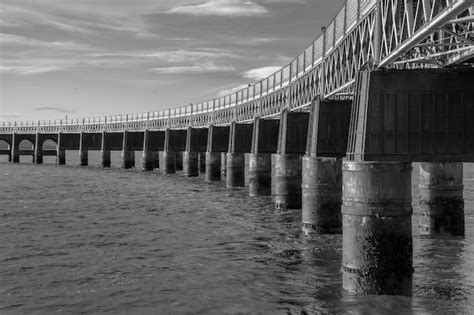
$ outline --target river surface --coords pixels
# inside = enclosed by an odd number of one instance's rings
[[[428,238],[419,236],[417,217],[413,217],[414,257],[413,297],[389,296],[358,296],[342,289],[341,260],[342,252],[341,235],[320,236],[310,240],[304,238],[300,233],[301,210],[275,211],[270,197],[249,198],[247,188],[227,190],[224,182],[205,183],[202,177],[189,179],[179,175],[164,175],[157,171],[151,173],[115,168],[105,170],[97,167],[78,168],[77,154],[67,152],[68,166],[0,163],[0,314],[98,313],[149,314],[200,313],[205,314],[240,313],[290,314],[313,313],[396,314],[473,314],[474,304],[474,164],[465,164],[466,237],[462,238]],[[413,198],[416,210],[418,168],[415,164],[413,174]],[[98,152],[89,154],[91,164],[98,165]],[[112,159],[115,166],[120,165],[119,155],[114,153]],[[22,162],[29,161],[32,157],[22,157]]]

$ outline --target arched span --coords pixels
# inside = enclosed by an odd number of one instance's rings
[[[6,140],[0,139],[0,150],[10,150],[11,148],[11,144],[10,142]]]
[[[48,139],[44,139],[41,145],[42,150],[56,150],[58,145],[57,141],[55,139],[47,138]]]
[[[34,143],[31,141],[27,139],[22,139],[18,145],[18,149],[21,150],[34,150]]]

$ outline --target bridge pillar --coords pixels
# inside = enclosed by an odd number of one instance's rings
[[[297,209],[302,207],[302,156],[305,151],[307,135],[309,113],[295,112],[291,112],[284,110],[281,115],[279,130],[278,150],[275,156],[275,163],[274,176],[271,180],[275,182],[275,205],[277,209]]]
[[[102,132],[101,151],[100,155],[101,157],[101,165],[103,168],[107,168],[111,167],[111,153],[108,146],[107,139],[107,132],[105,131]]]
[[[343,285],[345,289],[353,292],[365,294],[384,294],[411,295],[413,270],[412,265],[412,237],[411,216],[412,212],[411,199],[411,179],[412,167],[410,162],[365,162],[343,161],[343,203],[342,207],[343,221]]]
[[[154,151],[153,154],[153,168],[155,169],[159,169],[160,167],[159,151]]]
[[[145,171],[153,171],[154,165],[154,152],[150,150],[151,142],[151,138],[149,130],[145,130],[144,133],[143,147],[142,158],[142,170]]]
[[[272,169],[272,162],[271,154],[277,151],[279,120],[270,119],[266,120],[260,118],[256,118],[253,125],[251,153],[249,156],[249,168],[248,172],[249,182],[249,196],[258,196],[271,195]]]
[[[198,161],[199,167],[198,165],[199,170],[199,174],[205,174],[206,172],[206,152],[198,152]]]
[[[34,162],[37,164],[42,164],[43,162],[43,154],[42,147],[40,141],[41,141],[40,134],[36,132],[35,137],[34,158]]]
[[[62,134],[63,133],[59,132],[57,138],[58,139],[57,146],[56,161],[57,165],[65,165],[66,163],[66,154],[64,149],[62,145]]]
[[[19,144],[16,138],[17,138],[17,134],[15,133],[14,132],[12,136],[11,153],[11,162],[15,163],[19,163],[20,161],[20,160],[19,147],[18,149]]]
[[[194,128],[190,127],[187,129],[186,140],[186,149],[183,153],[183,175],[190,177],[195,177],[199,175],[199,159],[200,151],[205,151],[207,146],[207,142],[208,130],[201,128]],[[204,166],[205,164],[205,158],[204,160]]]
[[[346,153],[352,102],[343,100],[321,100],[317,97],[311,105],[311,112],[309,121],[306,154],[302,162],[302,230],[306,235],[313,234],[342,233],[342,226],[341,206],[342,202],[342,158]]]
[[[463,167],[462,163],[453,163],[436,162],[432,163],[420,163],[420,198],[419,203],[421,212],[420,215],[420,234],[429,235],[433,235],[444,234],[456,236],[463,236],[465,231],[464,216],[463,181]]]
[[[228,150],[229,131],[229,127],[224,127],[210,126],[208,133],[208,143],[206,155],[206,172],[205,181],[221,181],[221,153]]]
[[[123,133],[123,137],[122,158],[122,168],[126,169],[130,169],[134,167],[135,161],[135,153],[131,148],[128,137],[128,131],[124,131]]]
[[[178,171],[182,171],[183,169],[183,151],[176,151],[176,170]]]
[[[221,178],[225,178],[227,173],[227,169],[226,171],[227,165],[227,154],[226,152],[222,152],[221,155]]]
[[[80,161],[80,166],[87,166],[88,164],[88,151],[86,147],[86,141],[85,137],[84,132],[81,132],[80,135],[79,157]]]
[[[228,152],[226,155],[226,184],[227,188],[240,187],[245,187],[245,153],[251,152],[253,124],[243,124],[231,123],[229,135],[229,147]]]

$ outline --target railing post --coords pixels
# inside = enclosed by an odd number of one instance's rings
[[[382,31],[382,5],[381,0],[377,0],[375,14],[374,36],[374,65],[376,66],[380,62],[381,54]]]
[[[347,12],[348,0],[346,0],[344,7],[344,17],[343,32],[343,36],[345,37],[347,33]]]

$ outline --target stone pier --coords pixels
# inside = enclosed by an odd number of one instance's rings
[[[135,165],[135,152],[132,150],[130,141],[129,136],[128,138],[129,132],[124,130],[123,134],[123,138],[122,159],[122,168],[126,169],[130,169],[134,167]]]
[[[248,172],[249,178],[249,196],[260,196],[271,195],[272,168],[271,161],[271,154],[277,151],[278,140],[279,120],[271,119],[264,120],[260,118],[256,118],[253,127],[251,153],[249,156],[249,168]]]
[[[149,130],[145,130],[144,133],[143,147],[142,156],[142,170],[145,171],[153,171],[154,167],[154,152],[152,151],[151,144],[151,134]]]
[[[228,150],[229,130],[228,126],[223,127],[217,126],[210,126],[208,133],[208,139],[206,157],[206,172],[205,181],[221,181],[221,153]]]
[[[193,128],[189,127],[187,130],[186,149],[183,153],[183,175],[190,177],[195,177],[199,175],[199,154],[207,149],[207,143],[208,129],[202,128]]]
[[[274,193],[275,205],[277,209],[300,209],[302,205],[302,156],[305,152],[308,126],[309,113],[303,112],[291,112],[284,110],[281,115],[277,153],[275,156],[275,168],[272,180],[275,184],[275,189]]]
[[[88,151],[86,145],[86,134],[83,132],[81,132],[80,135],[79,154],[80,166],[88,166]]]
[[[252,144],[252,140],[253,124],[241,124],[233,123],[230,128],[229,139],[229,149],[226,158],[226,184],[227,188],[240,187],[245,187],[245,153],[250,153]]]
[[[111,166],[111,152],[109,148],[107,133],[108,132],[104,131],[102,132],[101,151],[100,155],[101,159],[101,166],[104,168],[110,168]]]
[[[34,152],[34,162],[37,164],[41,164],[43,163],[43,159],[42,140],[39,133],[36,133],[35,137]]]
[[[169,174],[175,174],[177,169],[176,165],[177,161],[176,156],[176,151],[184,151],[186,146],[187,130],[176,130],[167,128],[165,132],[165,138],[163,156],[163,163],[164,161],[163,169],[164,173]]]

